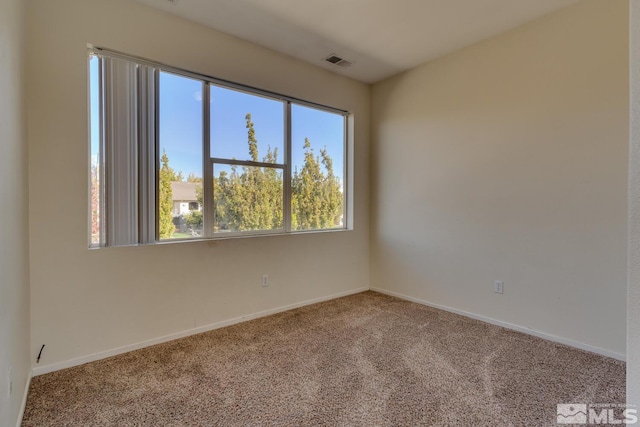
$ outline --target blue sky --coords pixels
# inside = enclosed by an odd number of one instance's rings
[[[278,162],[283,162],[284,146],[284,102],[212,85],[210,94],[211,106],[211,156],[216,157],[249,160],[245,114],[251,113],[257,140],[260,160],[266,155],[268,146],[278,149]],[[171,166],[177,171],[182,171],[185,178],[192,172],[197,176],[202,176],[202,95],[203,85],[200,81],[169,73],[160,72],[160,150],[166,150]],[[335,176],[343,177],[343,134],[344,118],[340,115],[295,104],[292,107],[292,166],[301,169],[304,157],[303,145],[305,137],[309,138],[315,155],[319,155],[321,148],[326,147],[333,160]],[[95,58],[90,61],[91,150],[93,158],[98,150],[98,62]]]
[[[98,62],[97,57],[93,56],[89,62],[90,72],[90,124],[91,146],[92,163],[97,161],[95,157],[99,150],[99,126],[98,115],[99,107]]]
[[[211,85],[211,156],[219,158],[235,158],[241,160],[251,160],[248,148],[248,140],[245,115],[251,113],[258,142],[259,161],[263,160],[269,146],[273,149],[277,147],[278,151],[277,163],[283,163],[284,147],[284,107],[283,102]]]
[[[202,178],[202,144],[203,134],[202,103],[202,82],[163,72],[160,75],[159,112],[159,132],[160,156],[165,150],[169,158],[169,164],[176,172],[181,171],[186,179],[190,172]]]

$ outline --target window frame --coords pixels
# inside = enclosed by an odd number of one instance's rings
[[[349,175],[350,131],[349,123],[352,116],[348,111],[273,92],[191,71],[100,47],[88,45],[88,64],[92,57],[98,57],[99,137],[99,151],[100,179],[106,175],[104,164],[108,161],[105,154],[105,132],[103,58],[110,58],[134,63],[139,72],[141,66],[153,68],[154,79],[152,94],[146,80],[142,80],[142,89],[137,87],[138,104],[146,108],[134,118],[139,126],[138,141],[140,168],[137,189],[148,199],[140,201],[141,205],[137,213],[139,226],[142,230],[139,234],[136,245],[227,239],[273,235],[301,234],[344,231],[352,229],[349,201],[351,192]],[[159,233],[159,216],[160,128],[160,72],[165,72],[199,81],[202,86],[202,142],[203,234],[197,237],[161,239]],[[291,108],[293,104],[341,116],[343,121],[342,158],[342,224],[338,227],[320,229],[292,230],[292,131]],[[210,98],[212,85],[219,87],[282,102],[284,111],[283,163],[271,163],[211,157],[211,109]],[[283,227],[271,230],[259,230],[214,232],[215,215],[214,194],[214,168],[215,164],[280,169],[283,176]],[[109,244],[108,220],[105,220],[109,203],[104,184],[100,188],[100,244],[92,243],[89,232],[89,248],[127,246],[131,245]],[[154,212],[145,212],[145,204],[152,196],[154,200]],[[149,159],[143,157],[147,153],[153,153],[155,168],[150,168]],[[150,109],[154,122],[149,126]],[[91,142],[91,120],[89,119],[89,133]],[[89,149],[89,158],[93,155]]]

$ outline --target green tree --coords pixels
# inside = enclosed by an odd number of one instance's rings
[[[246,123],[246,127],[248,130],[248,140],[249,150],[250,156],[252,161],[257,162],[259,158],[258,151],[258,142],[255,135],[254,124],[251,119],[252,119],[251,113],[247,113],[245,117]]]
[[[249,166],[238,167],[232,165],[230,174],[222,170],[218,177],[214,179],[215,225],[216,230],[228,229],[238,231],[265,230],[283,227],[282,187],[283,183],[282,174],[277,168]],[[254,162],[260,162],[257,137],[251,114],[247,113],[245,117],[247,132],[247,140],[250,159]],[[278,151],[268,146],[267,155],[262,158],[262,163],[277,163]]]
[[[230,172],[222,171],[213,179],[215,214],[214,229],[218,231],[227,229],[237,231],[262,230],[283,228],[283,176],[279,168],[247,166],[232,166]],[[300,171],[296,170],[292,178],[292,229],[297,230],[332,228],[339,225],[342,218],[343,198],[340,182],[333,172],[333,161],[326,149],[320,150],[320,156],[316,157],[309,138],[305,138],[304,147],[305,152],[304,163]],[[278,164],[278,150],[268,146],[266,154],[260,159],[258,139],[251,113],[245,115],[248,149],[251,161],[256,162]]]
[[[185,216],[185,220],[186,224],[194,230],[201,230],[203,225],[203,216],[202,211],[195,210],[190,212]]]
[[[321,157],[315,157],[314,151],[308,138],[306,138],[303,147],[305,151],[303,167],[300,171],[296,170],[292,178],[292,229],[299,230],[334,228],[340,224],[343,206],[343,198],[339,180],[333,173],[333,162],[326,149],[321,149]]]
[[[161,159],[162,165],[159,174],[159,233],[161,239],[171,238],[175,230],[172,213],[173,205],[171,182],[175,181],[176,175],[172,168],[169,167],[169,158],[164,150]]]
[[[186,181],[192,183],[202,183],[202,178],[197,176],[195,173],[192,172],[191,171],[187,177]],[[182,174],[183,173],[179,172],[179,175],[182,176]]]
[[[282,228],[284,224],[283,211],[283,177],[280,169],[272,168],[263,168],[262,193],[263,200],[266,205],[264,223],[265,228],[272,229]],[[277,164],[278,152],[277,147],[272,150],[268,145],[266,156],[262,159],[264,163],[268,163]]]
[[[323,180],[323,191],[324,205],[322,219],[326,227],[335,227],[341,224],[343,213],[343,195],[339,178],[334,175],[333,166],[333,161],[325,148],[321,152],[322,163],[327,173]]]

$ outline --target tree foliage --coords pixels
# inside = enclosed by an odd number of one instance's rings
[[[191,172],[187,177],[187,180],[185,181],[192,183],[202,183],[202,178],[197,176],[195,173]],[[180,171],[180,176],[182,176],[181,172]]]
[[[171,182],[176,180],[177,176],[174,170],[169,165],[169,158],[164,150],[160,161],[162,165],[159,174],[159,234],[161,239],[171,238],[175,230],[172,215],[173,204]]]
[[[242,166],[231,166],[217,172],[213,182],[214,210],[214,231],[243,231],[280,229],[284,227],[284,181],[282,169],[274,167]],[[291,225],[293,230],[304,230],[334,228],[341,225],[343,210],[343,195],[339,178],[335,176],[333,169],[333,161],[325,148],[320,150],[320,155],[316,156],[309,139],[305,138],[303,146],[304,152],[304,162],[300,170],[295,170],[292,177],[291,212]],[[170,237],[174,231],[171,213],[172,207],[171,182],[184,180],[181,172],[175,172],[169,165],[168,156],[163,152],[160,174],[160,238]],[[248,150],[251,161],[272,164],[278,164],[278,149],[267,146],[266,154],[260,159],[257,134],[250,112],[245,115]],[[194,229],[202,227],[202,211],[193,211],[185,217],[186,224]],[[196,198],[203,207],[202,178],[190,173],[186,181],[196,183]]]
[[[238,231],[279,229],[283,227],[283,178],[281,169],[267,167],[247,166],[232,166],[229,174],[223,169],[214,180],[215,229]],[[245,116],[247,133],[248,147],[250,157],[252,162],[277,163],[278,149],[267,148],[267,153],[260,161],[257,139],[254,124],[251,119],[251,114]]]
[[[321,157],[314,157],[314,151],[308,138],[305,138],[303,147],[305,151],[304,164],[300,171],[295,170],[292,180],[292,230],[322,229],[333,228],[340,225],[343,209],[343,198],[339,179],[334,175],[332,159],[325,148],[320,151]]]

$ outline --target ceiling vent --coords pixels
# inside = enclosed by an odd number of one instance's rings
[[[351,62],[340,57],[335,54],[332,54],[324,59],[325,61],[330,63],[341,67],[346,68],[352,65],[352,63]]]

